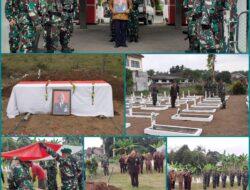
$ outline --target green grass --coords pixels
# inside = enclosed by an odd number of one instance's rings
[[[10,76],[15,76],[13,77],[21,76],[32,71],[37,72],[39,68],[43,71],[51,71],[49,72],[57,71],[61,71],[80,70],[87,69],[103,71],[103,67],[105,73],[115,76],[118,78],[123,79],[124,75],[123,74],[123,68],[124,56],[120,55],[99,55],[101,54],[94,55],[89,55],[3,55],[2,58],[3,62],[2,67],[3,78]]]
[[[154,172],[153,174],[146,174],[145,171],[145,164],[144,166],[144,174],[140,175],[139,176],[139,188],[135,189],[142,190],[150,190],[154,189],[161,190],[165,190],[165,183],[166,185],[165,179],[165,175],[166,177],[165,170],[163,174],[159,174]],[[124,190],[131,190],[133,189],[130,183],[130,178],[129,174],[120,174],[120,169],[118,164],[111,164],[109,168],[110,172],[111,172],[113,166],[113,173],[110,180],[109,184],[120,188]],[[92,177],[93,178],[88,177],[88,171],[87,174],[87,181],[103,182],[107,183],[108,181],[108,177],[103,176],[103,171],[99,164],[97,175]]]

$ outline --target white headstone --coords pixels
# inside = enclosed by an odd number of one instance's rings
[[[190,96],[190,91],[188,89],[188,96]]]
[[[164,92],[164,97],[166,98],[167,97],[166,92],[165,90]]]
[[[187,102],[186,100],[186,110],[189,110],[188,100]]]
[[[184,91],[182,91],[182,96],[184,99],[185,96]]]
[[[156,115],[153,111],[151,114],[151,127],[155,127],[154,126],[156,123]]]

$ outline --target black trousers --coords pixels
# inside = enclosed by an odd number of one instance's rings
[[[172,188],[175,189],[175,181],[172,181]]]
[[[126,44],[127,32],[127,22],[129,21],[123,20],[114,20],[115,30],[115,41],[117,46],[122,46]]]
[[[171,99],[171,107],[174,108],[175,108],[175,104],[177,96],[176,98],[176,96],[172,96]]]
[[[140,173],[136,172],[130,172],[131,181],[131,185],[134,187],[138,187],[139,186],[138,175]]]

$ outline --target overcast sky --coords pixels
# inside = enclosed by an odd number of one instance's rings
[[[207,152],[209,148],[212,151],[217,151],[221,153],[223,153],[225,149],[227,151],[226,152],[231,154],[233,153],[237,155],[244,153],[244,154],[248,154],[249,147],[248,144],[248,138],[243,137],[239,138],[235,137],[236,138],[230,137],[206,137],[190,138],[180,137],[182,138],[176,137],[178,138],[168,138],[168,144],[167,142],[168,148],[168,152],[173,149],[177,150],[185,144],[192,150],[196,148],[197,146],[201,146],[205,148]]]
[[[101,138],[99,137],[85,137],[84,140],[84,149],[86,149],[90,147],[99,147],[101,146],[103,142]]]
[[[143,71],[146,71],[150,69],[154,69],[156,71],[164,72],[168,72],[171,67],[173,66],[180,65],[184,65],[184,67],[189,68],[193,70],[197,69],[201,69],[203,70],[207,69],[206,64],[207,66],[207,56],[209,55],[200,55],[196,54],[192,55],[182,54],[143,54],[144,58],[142,60],[143,67]],[[216,61],[215,70],[218,71],[231,71],[229,72],[242,70],[247,71],[248,69],[248,55],[218,55],[217,53],[216,57]]]

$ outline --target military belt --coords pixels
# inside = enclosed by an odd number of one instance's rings
[[[202,25],[202,29],[207,30],[211,29],[211,25]]]
[[[63,9],[63,11],[69,13],[73,13],[74,11],[75,10],[71,10]]]
[[[58,16],[58,17],[62,16],[62,14],[58,12],[50,12],[49,10],[49,15],[51,15]]]
[[[199,13],[197,14],[192,17],[192,21],[196,21],[198,19],[202,17],[202,13]]]

